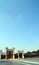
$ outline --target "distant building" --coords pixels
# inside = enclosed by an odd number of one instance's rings
[[[21,50],[18,50],[18,58],[24,58],[24,56],[23,52],[25,52],[23,50],[19,51]]]
[[[15,48],[10,49],[9,50],[7,46],[6,48],[6,59],[14,59],[14,52]]]

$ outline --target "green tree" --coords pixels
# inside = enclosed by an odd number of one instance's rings
[[[32,53],[36,53],[36,51],[32,51]]]
[[[37,50],[36,53],[36,55],[39,55],[39,50]]]
[[[25,54],[30,55],[31,55],[31,52],[29,51]]]

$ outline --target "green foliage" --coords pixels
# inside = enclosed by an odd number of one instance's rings
[[[37,49],[36,54],[39,55],[39,50],[38,51]]]
[[[31,55],[31,52],[28,51],[27,53],[24,53],[24,55]]]
[[[39,50],[35,51],[31,51],[33,52],[27,51],[29,52],[23,54],[27,55],[30,55],[32,53],[36,53],[34,54],[39,55]]]
[[[32,53],[36,53],[36,51],[32,51]]]
[[[30,56],[31,52],[29,51],[25,54],[29,54]]]

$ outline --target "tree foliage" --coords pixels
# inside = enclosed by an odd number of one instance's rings
[[[36,53],[34,54],[39,55],[39,50],[35,51],[31,51],[33,52],[27,51],[29,52],[23,54],[27,55],[30,55]]]

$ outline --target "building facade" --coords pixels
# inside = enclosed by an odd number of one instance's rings
[[[14,52],[15,48],[10,49],[9,50],[7,46],[6,48],[6,59],[14,59]]]
[[[19,51],[21,50],[18,50],[18,58],[24,58],[24,56],[23,52],[25,52],[23,50]]]

